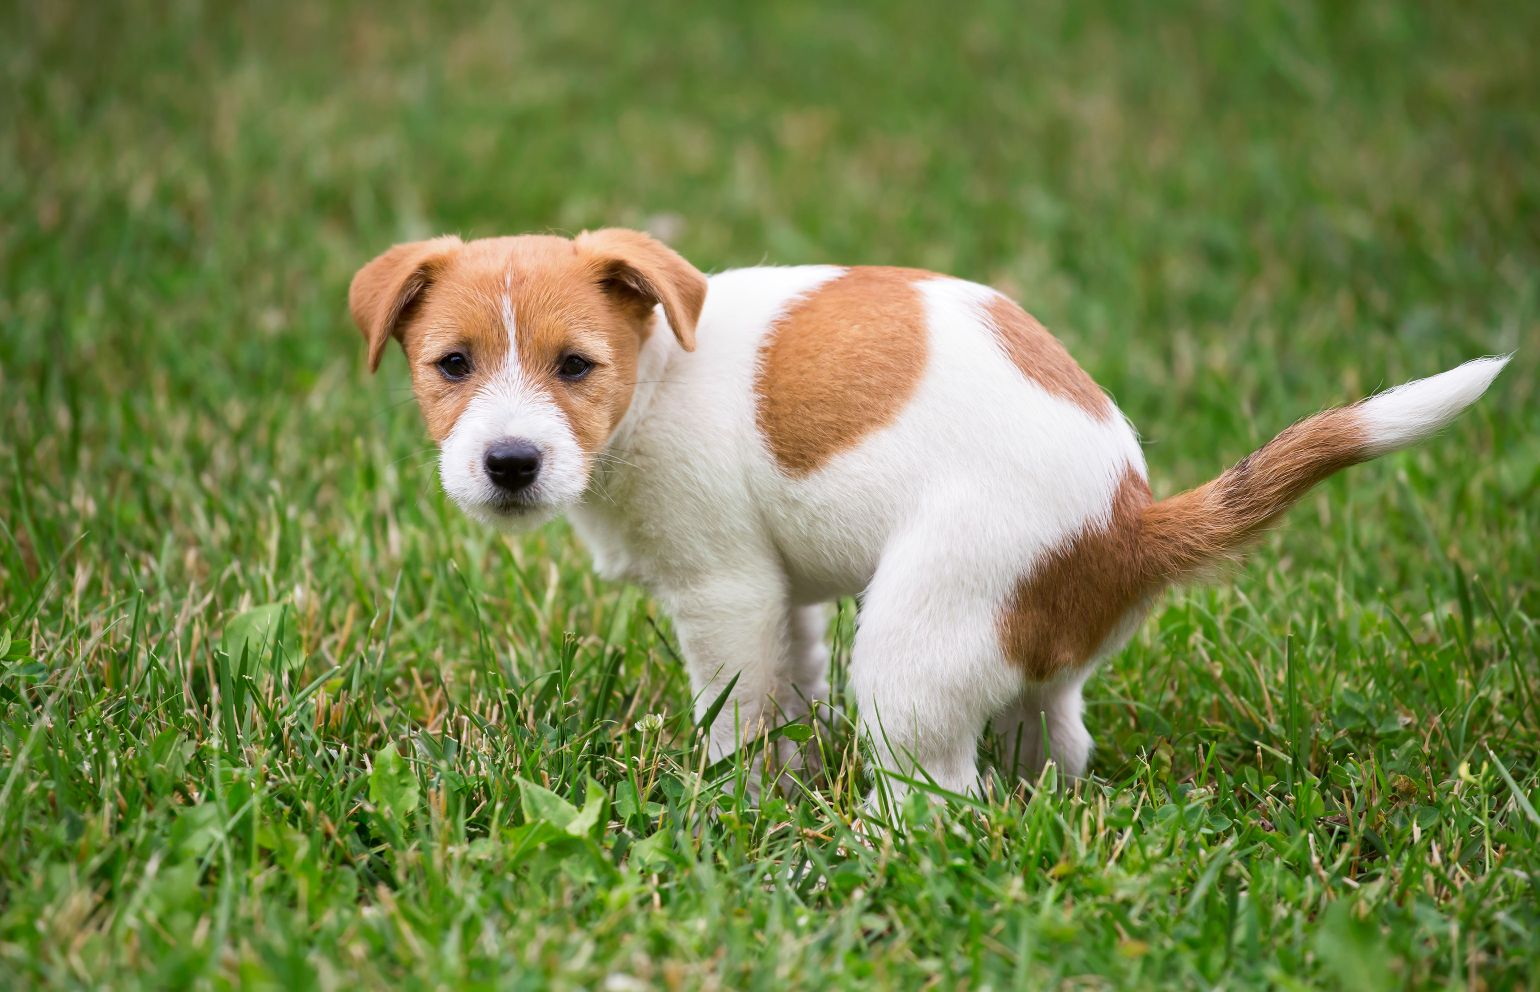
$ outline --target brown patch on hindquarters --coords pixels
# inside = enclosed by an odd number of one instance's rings
[[[757,426],[781,469],[791,476],[806,476],[896,418],[915,391],[925,367],[927,348],[924,304],[916,283],[940,276],[919,270],[887,267],[853,267],[800,299],[775,321],[761,347],[755,381]]]
[[[1017,583],[999,616],[999,637],[1004,651],[1034,681],[1045,681],[1093,660],[1122,620],[1170,584],[1193,579],[1238,554],[1314,486],[1333,473],[1367,458],[1366,434],[1353,407],[1330,410],[1298,422],[1209,483],[1155,503],[1146,482],[1132,467],[1126,469],[1104,524],[1086,529],[1061,545]]]
[[[1140,568],[1141,516],[1152,500],[1147,481],[1130,466],[1126,470],[1112,501],[1110,516],[1104,525],[1088,528],[1057,548],[1018,583],[1004,605],[998,620],[998,635],[1004,652],[1032,681],[1042,682],[1081,666],[1092,659],[1120,622],[1156,589]]]
[[[1054,395],[1076,404],[1094,417],[1104,419],[1112,413],[1112,403],[1094,381],[1073,359],[1063,345],[1034,318],[1005,296],[995,296],[984,310],[999,343],[1023,375]]]

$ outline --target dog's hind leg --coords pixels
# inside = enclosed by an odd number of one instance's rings
[[[783,767],[799,773],[805,783],[822,772],[825,747],[832,746],[832,713],[830,709],[831,689],[829,681],[830,652],[825,637],[829,611],[824,603],[793,608],[790,615],[790,648],[783,680],[783,690],[777,697],[781,721],[810,723],[818,736],[800,746],[791,741],[783,741],[777,752]]]
[[[788,698],[782,702],[786,718],[799,719],[807,715],[815,703],[826,705],[830,699],[829,668],[830,653],[825,638],[829,612],[824,604],[793,608],[790,618],[791,645],[785,677]]]
[[[889,546],[866,593],[858,622],[850,678],[859,708],[861,728],[880,769],[878,787],[898,799],[911,788],[903,779],[930,782],[948,791],[976,795],[980,788],[977,769],[978,740],[988,719],[1021,693],[1022,672],[1004,657],[997,638],[995,617],[999,593],[978,580],[979,558],[963,543],[938,538],[933,527]]]
[[[1029,685],[1019,698],[993,719],[994,730],[999,739],[1001,765],[999,770],[1009,783],[1015,777],[1035,782],[1050,759],[1070,778],[1084,775],[1092,750],[1092,740],[1083,723],[1082,687],[1089,673],[1088,669],[1055,683]]]

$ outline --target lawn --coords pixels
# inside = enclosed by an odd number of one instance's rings
[[[0,982],[8,988],[836,988],[1540,988],[1540,66],[1540,4],[892,3],[838,11],[825,4],[260,4],[60,0],[0,8]],[[344,301],[352,272],[389,243],[444,232],[472,235],[648,226],[707,271],[767,261],[888,263],[934,268],[1001,286],[1053,328],[1142,430],[1158,495],[1203,482],[1301,415],[1488,353],[1518,352],[1487,398],[1436,440],[1331,480],[1221,585],[1172,593],[1088,690],[1094,774],[974,806],[917,798],[902,827],[856,837],[864,764],[847,731],[825,741],[835,772],[811,790],[753,805],[735,768],[706,768],[668,619],[639,591],[599,582],[564,524],[512,539],[476,528],[444,498],[398,352],[372,380]],[[837,667],[848,662],[854,603],[831,620]]]

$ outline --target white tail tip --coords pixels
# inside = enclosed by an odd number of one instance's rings
[[[1404,384],[1366,399],[1356,406],[1355,412],[1368,437],[1368,454],[1373,457],[1408,446],[1424,439],[1445,426],[1480,397],[1511,359],[1512,354],[1475,359],[1443,373]]]

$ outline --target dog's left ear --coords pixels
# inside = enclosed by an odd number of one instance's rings
[[[575,240],[577,248],[592,258],[592,264],[605,292],[640,316],[646,316],[659,303],[679,343],[687,351],[694,351],[696,326],[706,297],[707,281],[703,274],[673,250],[647,234],[627,229],[608,228],[581,233]]]
[[[357,272],[349,289],[349,307],[354,320],[367,341],[370,372],[377,370],[387,342],[393,337],[401,338],[403,321],[414,304],[418,303],[447,257],[463,243],[458,237],[450,235],[427,240],[396,245],[374,259]]]

